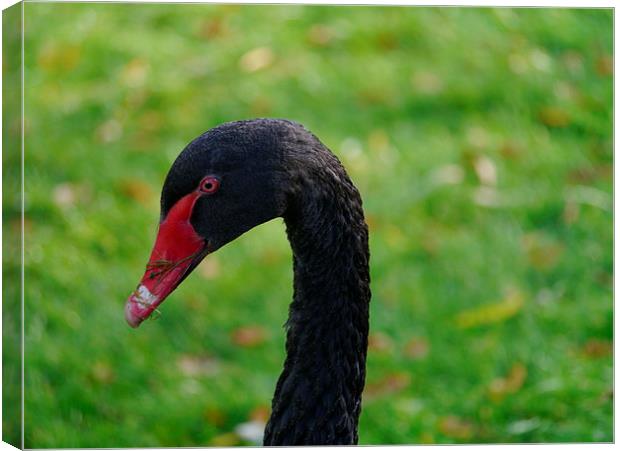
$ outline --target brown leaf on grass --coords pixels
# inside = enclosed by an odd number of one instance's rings
[[[145,182],[135,178],[130,179],[124,179],[120,181],[119,185],[121,193],[127,197],[144,205],[150,205],[155,199],[155,194],[150,185]]]
[[[428,354],[429,350],[429,343],[425,338],[421,337],[414,337],[406,343],[404,352],[407,357],[411,359],[421,359],[425,358]]]
[[[548,106],[541,109],[539,113],[539,118],[542,123],[550,127],[554,127],[559,128],[568,126],[570,123],[570,115],[566,110],[559,107],[552,106]]]
[[[227,35],[229,31],[227,25],[222,18],[217,17],[204,20],[199,24],[197,35],[202,38],[207,39],[213,39]]]
[[[531,232],[523,236],[522,240],[522,244],[530,264],[534,268],[542,271],[554,268],[559,262],[564,250],[564,246],[539,232]]]
[[[332,27],[322,24],[314,24],[308,31],[307,35],[307,39],[309,43],[317,46],[326,46],[333,40],[336,35],[335,31]]]
[[[599,76],[608,76],[613,74],[613,57],[605,55],[598,58],[596,62],[596,70]]]
[[[266,423],[269,418],[271,411],[270,407],[266,405],[259,405],[252,410],[249,414],[249,420],[253,421]]]
[[[232,341],[237,345],[243,347],[254,347],[259,345],[265,342],[267,335],[265,329],[257,325],[247,326],[240,327],[236,329],[232,332],[231,337]]]
[[[408,387],[411,381],[411,377],[409,373],[399,372],[386,375],[386,376],[381,379],[373,383],[367,384],[364,390],[365,397],[370,398],[387,395],[398,392]]]
[[[177,368],[186,376],[192,377],[199,376],[210,376],[218,373],[220,365],[216,358],[207,356],[183,355],[177,359]]]
[[[497,303],[484,305],[480,306],[460,312],[456,317],[456,326],[462,329],[466,329],[482,325],[490,324],[504,321],[516,315],[522,308],[524,304],[524,298],[522,294],[515,290],[511,290],[504,299]]]
[[[442,434],[448,437],[459,440],[469,440],[473,434],[473,426],[471,422],[462,419],[456,416],[451,415],[439,419],[438,428]]]
[[[198,268],[198,271],[204,279],[210,280],[214,279],[218,277],[220,273],[220,265],[219,260],[216,255],[210,255],[201,262]]]
[[[611,356],[613,351],[613,342],[608,340],[594,339],[589,339],[582,348],[582,354],[589,358],[600,358],[604,357]]]
[[[515,393],[521,389],[527,376],[527,369],[522,363],[517,363],[516,362],[505,377],[501,378],[497,378],[492,381],[489,386],[489,395],[493,401],[499,401],[505,397],[506,395]]]
[[[271,49],[267,47],[259,47],[245,53],[241,58],[239,62],[239,65],[242,70],[246,72],[254,72],[265,68],[271,65],[275,58]]]
[[[206,421],[210,424],[220,427],[224,425],[227,419],[227,415],[220,410],[214,407],[210,407],[204,411],[203,415]]]
[[[602,164],[595,166],[590,166],[577,168],[570,171],[567,176],[567,180],[572,184],[583,184],[587,185],[599,180],[604,181],[611,181],[613,174],[613,166],[610,164]]]
[[[379,332],[374,332],[376,333],[371,333],[368,339],[368,347],[369,351],[380,353],[384,353],[388,352],[392,349],[393,345],[391,338],[387,335],[383,333]]]
[[[501,145],[499,150],[501,155],[506,159],[516,159],[522,155],[523,149],[516,143],[512,141],[506,141]]]

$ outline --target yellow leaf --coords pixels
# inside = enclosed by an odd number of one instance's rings
[[[267,47],[258,47],[244,54],[239,61],[239,65],[242,70],[246,72],[254,72],[265,68],[272,64],[274,59],[274,55],[271,49]]]
[[[237,434],[231,432],[222,434],[216,436],[211,440],[210,445],[217,447],[226,447],[238,445],[240,443],[240,439]]]
[[[459,313],[456,318],[456,323],[459,328],[466,329],[482,325],[495,323],[503,321],[517,314],[523,306],[524,302],[524,297],[520,292],[512,291],[505,299],[498,303],[484,305],[471,309],[469,309]]]
[[[120,182],[120,190],[125,196],[137,201],[146,206],[152,203],[155,199],[155,195],[149,184],[143,181],[136,179],[125,179]]]
[[[520,390],[524,383],[527,376],[527,369],[522,363],[516,363],[504,378],[497,378],[492,381],[489,387],[489,393],[492,400],[497,401],[502,399],[505,395],[515,393]]]
[[[211,255],[200,263],[198,269],[201,275],[206,279],[211,280],[217,278],[220,273],[220,266],[219,261],[215,255]]]

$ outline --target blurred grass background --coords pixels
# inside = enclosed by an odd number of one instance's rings
[[[362,193],[371,234],[373,300],[367,382],[360,426],[360,444],[612,441],[612,10],[273,6],[73,4],[25,4],[26,216],[26,447],[74,447],[193,446],[251,444],[266,417],[284,355],[284,324],[292,292],[291,254],[280,219],[267,223],[209,257],[162,307],[163,316],[132,331],[123,320],[124,301],[142,275],[157,227],[159,191],[171,162],[189,140],[220,122],[262,116],[291,118],[304,124],[339,156]],[[19,205],[4,202],[5,227],[19,227]],[[5,279],[19,274],[19,259],[4,259]],[[19,426],[5,419],[5,431]]]

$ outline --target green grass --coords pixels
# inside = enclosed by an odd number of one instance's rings
[[[211,256],[163,305],[161,318],[132,331],[123,319],[124,301],[140,278],[157,228],[159,191],[172,160],[190,139],[221,122],[259,116],[286,117],[303,123],[339,156],[362,193],[371,230],[372,302],[367,384],[360,426],[360,444],[612,441],[612,419],[612,31],[612,10],[412,8],[78,4],[26,3],[26,122],[26,364],[26,447],[196,446],[249,443],[233,434],[236,426],[269,405],[284,356],[284,324],[292,292],[291,254],[280,219],[259,227]],[[254,346],[239,345],[234,333],[241,327],[255,327]],[[19,205],[4,203],[5,228],[19,224]],[[4,258],[5,278],[19,274],[18,253]]]

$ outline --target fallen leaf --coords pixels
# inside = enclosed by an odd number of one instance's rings
[[[401,391],[410,385],[411,379],[410,373],[392,373],[373,383],[367,384],[364,390],[365,397],[371,398],[390,394]]]
[[[271,49],[267,47],[259,47],[245,53],[241,58],[239,62],[239,65],[242,70],[246,72],[254,72],[265,68],[272,64],[274,60],[274,55]]]
[[[220,266],[218,258],[214,255],[210,255],[201,262],[198,268],[199,273],[206,279],[210,280],[214,279],[218,277],[220,273]]]
[[[336,35],[335,30],[331,27],[321,24],[314,24],[308,31],[307,35],[308,41],[312,44],[319,46],[326,46],[333,40]]]
[[[150,205],[155,199],[155,194],[148,183],[135,178],[127,179],[121,180],[119,184],[122,194],[129,198],[134,200],[144,205]]]
[[[237,345],[243,347],[254,347],[259,345],[265,342],[266,338],[266,333],[265,329],[260,326],[244,326],[236,329],[232,332],[231,337],[232,341]]]
[[[102,361],[96,361],[91,370],[91,374],[94,380],[100,383],[104,384],[108,384],[114,381],[115,377],[115,374],[110,364],[106,362]]]
[[[492,400],[497,402],[504,398],[506,395],[515,393],[520,390],[524,383],[527,376],[527,369],[523,364],[518,363],[513,366],[505,377],[492,380],[489,386],[489,394]]]
[[[441,433],[448,437],[460,440],[467,440],[471,438],[473,434],[473,427],[472,423],[455,416],[451,416],[440,418],[438,427]]]
[[[204,411],[203,415],[207,422],[216,426],[220,427],[224,425],[226,421],[227,417],[225,413],[220,410],[216,408],[209,408]]]
[[[551,238],[538,232],[532,232],[524,235],[521,241],[529,262],[532,267],[542,271],[552,269],[557,265],[564,250],[564,246]]]
[[[376,333],[371,333],[368,339],[368,347],[369,351],[381,353],[386,353],[392,349],[393,345],[391,338],[385,334],[378,332],[374,332]]]
[[[570,117],[567,111],[559,107],[548,106],[540,110],[539,117],[542,123],[550,127],[555,127],[559,128],[568,126],[570,122]]]
[[[240,437],[236,434],[232,432],[221,434],[211,438],[210,445],[216,447],[228,447],[238,445],[240,444]]]
[[[510,141],[505,141],[501,146],[499,150],[502,156],[507,159],[515,159],[520,156],[522,152],[522,148],[514,142]]]
[[[249,419],[252,421],[261,421],[266,423],[269,418],[271,411],[270,407],[265,405],[259,405],[252,410],[249,415]]]
[[[421,359],[427,356],[429,351],[429,346],[428,342],[425,338],[421,337],[414,337],[407,342],[405,346],[405,355],[412,359]]]
[[[566,202],[565,207],[563,211],[563,217],[564,223],[569,225],[574,223],[578,220],[580,212],[579,205],[575,202]]]
[[[608,76],[613,74],[613,58],[610,56],[602,56],[597,59],[596,64],[596,69],[597,73],[601,76]]]
[[[522,308],[524,304],[524,298],[522,294],[516,290],[512,290],[503,300],[497,303],[484,305],[460,312],[456,317],[456,326],[462,329],[468,329],[473,327],[495,323],[504,321],[516,315]]]
[[[43,47],[38,56],[37,61],[38,65],[46,70],[67,72],[73,70],[77,65],[80,59],[81,53],[80,47],[66,43],[47,42]]]
[[[225,23],[221,18],[216,17],[204,20],[200,23],[198,32],[198,36],[205,39],[214,39],[228,34],[228,28]]]
[[[613,343],[612,341],[597,339],[589,339],[585,344],[582,349],[582,353],[587,357],[592,358],[600,358],[604,357],[611,356],[613,352]]]
[[[121,70],[120,79],[123,84],[131,88],[137,88],[144,85],[150,68],[149,62],[141,58],[134,58],[125,65]]]

